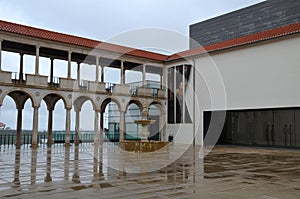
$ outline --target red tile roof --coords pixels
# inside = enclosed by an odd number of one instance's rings
[[[280,37],[300,32],[300,22],[265,31],[221,42],[181,52],[168,56],[157,53],[141,50],[109,43],[93,40],[76,36],[46,30],[23,25],[0,20],[0,31],[2,31],[14,33],[32,37],[70,44],[91,48],[95,48],[108,51],[113,52],[144,58],[151,59],[157,61],[171,61],[186,57],[208,53],[244,45]]]
[[[289,35],[300,32],[300,22],[296,23],[269,30],[249,35],[233,39],[228,40],[221,42],[193,49],[185,51],[169,56],[167,60],[165,61],[170,61],[174,60],[191,56],[203,54],[226,49],[234,47],[236,47],[257,42],[271,39]]]
[[[158,61],[165,61],[168,56],[160,54],[142,50],[131,48],[113,44],[108,43],[75,36],[60,33],[42,29],[32,27],[14,23],[9,22],[0,20],[0,31],[2,31],[19,34],[32,37],[49,40],[63,43],[70,44],[91,48],[95,48],[108,51],[113,52],[134,56],[142,58],[146,58]]]

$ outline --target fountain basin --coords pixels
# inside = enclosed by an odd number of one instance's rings
[[[119,143],[121,149],[125,150],[123,151],[134,152],[143,152],[145,153],[150,152],[154,152],[160,150],[166,150],[166,152],[169,148],[169,143],[171,142],[161,141],[123,141]]]

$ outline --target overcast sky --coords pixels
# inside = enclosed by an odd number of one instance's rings
[[[188,41],[189,25],[263,1],[264,0],[166,0],[87,0],[83,1],[65,0],[53,0],[49,1],[35,0],[0,0],[0,19],[23,24],[65,33],[118,44],[156,51],[168,54],[188,49]],[[16,112],[14,109],[14,105],[11,100],[6,98],[0,112],[0,121],[5,123],[10,127],[15,128],[16,118]],[[54,129],[61,130],[65,128],[64,119],[66,115],[60,114],[63,109],[62,102],[57,108],[56,114],[54,116]],[[24,113],[23,129],[32,129],[32,112],[30,103],[27,103]],[[44,104],[40,111],[40,118],[39,125],[40,129],[46,129],[46,125],[47,112]],[[92,129],[94,124],[90,123],[82,122],[82,129]],[[87,109],[91,109],[90,105],[86,103]]]

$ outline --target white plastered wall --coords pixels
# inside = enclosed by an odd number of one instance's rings
[[[194,62],[196,67],[195,78],[195,108],[190,102],[189,109],[195,110],[195,126],[196,144],[202,145],[203,116],[203,111],[222,110],[249,109],[285,107],[300,107],[300,37],[293,36],[259,43],[255,45],[250,45],[229,50],[220,51],[219,53],[198,56],[187,60],[189,63]],[[184,124],[182,128],[177,128],[178,134],[182,135],[186,134],[189,138],[182,136],[178,136],[175,142],[181,143],[184,142],[190,142],[192,133],[184,133],[191,128],[183,128]],[[191,74],[190,83],[193,83],[193,74]],[[189,91],[187,91],[188,99],[191,99]],[[177,125],[169,125],[169,129],[173,127]]]

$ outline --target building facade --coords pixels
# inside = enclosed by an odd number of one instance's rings
[[[284,16],[280,15],[269,22],[270,26],[265,27],[265,20],[255,21],[258,17],[252,16],[248,22],[267,29],[259,28],[234,34],[234,37],[223,37],[219,40],[209,39],[209,44],[169,56],[77,37],[6,22],[0,20],[0,40],[1,52],[6,51],[19,54],[18,71],[10,71],[0,70],[0,106],[5,97],[9,96],[15,101],[18,112],[17,132],[20,137],[22,126],[22,111],[27,100],[31,101],[34,110],[33,119],[33,135],[38,134],[38,110],[42,100],[46,102],[49,114],[48,124],[48,133],[52,133],[52,113],[58,100],[62,99],[65,105],[66,113],[66,136],[70,133],[70,110],[74,109],[76,113],[76,133],[80,129],[79,124],[81,107],[87,101],[91,101],[95,114],[95,131],[94,138],[95,142],[102,140],[105,128],[112,124],[104,115],[107,105],[112,102],[116,104],[110,109],[117,112],[118,117],[115,121],[114,130],[118,132],[118,141],[126,139],[126,122],[129,126],[132,121],[126,121],[125,116],[137,111],[128,112],[130,104],[135,104],[139,110],[150,110],[154,106],[159,113],[155,119],[159,122],[155,128],[158,134],[158,139],[167,140],[169,135],[174,136],[174,143],[189,145],[213,145],[217,143],[285,147],[300,147],[300,94],[298,90],[300,71],[299,67],[300,37],[300,25],[297,12],[284,12],[295,14],[286,15],[287,23],[274,23]],[[266,6],[272,3],[268,1],[208,21],[220,21],[220,29],[223,34],[227,32],[221,28],[224,20],[236,13],[247,13],[257,7],[262,7],[259,12],[268,10],[272,13],[277,13],[273,10],[299,10],[298,1],[292,1],[293,8],[286,4],[278,7],[280,1],[273,1],[272,6]],[[35,74],[24,74],[24,55],[35,56]],[[94,81],[86,80],[81,77],[81,67],[83,63],[91,65],[95,72]],[[57,59],[65,61],[65,66],[68,72],[66,77],[54,77],[55,63]],[[105,81],[105,68],[113,68],[119,71],[120,81],[112,83]],[[39,75],[41,57],[49,59],[50,67],[50,77]],[[126,71],[136,71],[142,74],[141,83],[135,84],[128,80]],[[146,77],[148,73],[156,74],[161,81],[149,83]],[[72,78],[71,69],[74,64],[77,68],[76,78]],[[36,136],[33,137],[32,144],[37,145]],[[69,144],[69,136],[66,137],[66,144]],[[193,25],[190,31],[195,31]],[[212,31],[211,36],[217,36]]]

